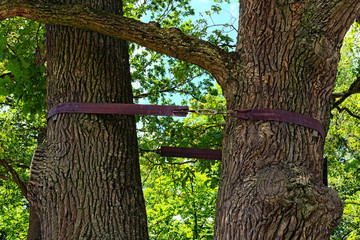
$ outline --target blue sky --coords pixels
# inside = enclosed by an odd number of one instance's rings
[[[208,25],[212,25],[231,24],[237,29],[238,22],[239,4],[237,0],[233,0],[232,3],[223,3],[219,4],[223,10],[218,14],[213,14],[211,17],[206,15],[205,12],[211,10],[211,6],[217,4],[212,0],[191,0],[191,4],[195,11],[195,16],[190,16],[193,22],[201,18],[205,18]],[[179,94],[170,94],[173,96],[169,96],[175,104],[180,105],[182,98]],[[234,40],[233,44],[236,44],[237,30],[232,30],[227,34]],[[217,28],[221,30],[224,27],[220,26],[214,26],[209,29],[209,31],[215,30]],[[145,99],[141,99],[139,103],[143,104],[147,104],[149,102]],[[133,85],[136,89],[138,87],[138,83],[134,81]],[[142,20],[147,23],[148,21],[145,16]],[[143,48],[141,48],[136,51],[141,52]],[[198,79],[194,81],[201,81],[201,79]],[[182,20],[187,20],[186,18]],[[229,31],[229,28],[226,29]]]
[[[216,24],[223,24],[230,23],[235,26],[236,29],[238,24],[239,7],[239,3],[237,0],[233,0],[230,4],[228,3],[221,3],[220,5],[222,9],[222,11],[218,14],[214,15],[210,18],[209,16],[208,19],[208,23],[209,25]],[[207,11],[210,10],[212,5],[217,4],[212,0],[191,0],[191,4],[195,10],[196,14],[195,17],[192,17],[193,20],[200,18],[200,13],[204,14],[206,10]],[[236,38],[236,34],[237,34],[234,30],[231,34],[231,37],[235,40]]]
[[[209,9],[212,4],[213,6],[214,2],[213,0],[192,0],[191,3],[192,6],[198,11],[205,11]],[[229,3],[231,4],[226,3],[222,3],[221,5],[224,10],[225,8],[227,12],[235,16],[239,15],[238,14],[238,5],[239,5],[238,1],[232,1],[235,3]]]

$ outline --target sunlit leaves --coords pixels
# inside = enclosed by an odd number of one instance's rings
[[[330,186],[336,190],[344,202],[344,212],[342,220],[340,224],[336,229],[331,239],[360,239],[360,171],[360,120],[351,116],[345,111],[340,112],[336,109],[332,111],[333,115],[325,147],[325,152],[329,162],[329,180]],[[336,89],[337,93],[345,92],[360,74],[359,68],[360,50],[360,31],[359,24],[354,24],[345,38],[341,54],[341,60],[339,64],[339,68]],[[359,94],[355,94],[348,98],[340,105],[339,109],[345,107],[355,114],[360,115],[360,98]]]
[[[15,170],[22,182],[27,182],[29,175],[29,169],[32,156],[39,138],[39,134],[45,130],[45,120],[37,115],[32,117],[28,114],[21,112],[22,106],[17,107],[16,103],[9,108],[3,108],[0,115],[0,156],[1,162],[5,161],[11,168]],[[3,178],[0,181],[0,233],[1,239],[26,239],[28,225],[29,207],[27,201],[20,191],[18,185],[16,185],[11,174],[2,166],[0,166],[0,174]]]
[[[150,234],[151,239],[213,239],[213,230],[215,205],[220,172],[220,161],[163,157],[151,152],[142,152],[140,156],[144,193],[147,205],[147,211]],[[215,84],[215,80],[206,72],[198,67],[191,64],[173,59],[131,44],[130,48],[132,77],[134,82],[133,87],[135,99],[138,103],[187,105],[192,109],[215,109],[221,111],[225,111],[225,101],[221,94],[220,87]],[[139,117],[138,126],[138,137],[140,149],[155,150],[163,146],[220,149],[223,136],[224,115],[212,116],[202,116],[191,113],[185,118],[178,118],[145,116]],[[222,30],[223,26],[208,27],[205,18],[193,20],[193,10],[187,1],[145,1],[127,2],[137,7],[136,16],[146,22],[151,21],[157,21],[162,28],[175,27],[188,34],[211,41],[214,44],[220,44],[226,49],[231,42],[230,38]],[[216,0],[213,7],[209,10],[210,15],[215,14],[222,9]]]
[[[29,213],[29,207],[26,200],[24,198],[16,189],[15,183],[8,181],[0,181],[0,235],[0,239],[8,240],[19,239],[26,239],[27,233]]]
[[[197,171],[195,166],[187,165],[173,165],[168,167],[158,166],[154,167],[149,174],[155,180],[145,183],[144,193],[146,200],[149,226],[151,239],[213,239],[213,216],[214,216],[217,188],[211,186],[211,182],[206,175]]]
[[[220,161],[162,157],[152,152],[141,153],[141,162],[144,193],[147,204],[149,224],[151,239],[213,239],[213,234],[214,215],[217,191],[220,174]],[[221,149],[224,115],[206,116],[191,114],[184,119],[174,119],[167,117],[162,118],[154,117],[143,117],[139,135],[139,145],[145,149],[157,149],[163,146],[173,146]],[[191,109],[216,109],[222,112],[225,108],[224,100],[218,86],[215,94],[206,94],[201,97],[203,101],[190,100]]]
[[[31,21],[19,18],[15,18],[0,22],[0,55],[2,78],[0,78],[0,94],[4,96],[11,96],[16,102],[21,101],[23,106],[22,110],[31,113],[44,113],[45,107],[46,82],[44,60],[45,56],[44,49],[44,28],[41,24]]]
[[[45,65],[44,38],[44,25],[21,18],[14,18],[1,22],[0,35],[0,140],[0,159],[1,163],[0,170],[0,239],[26,239],[28,225],[29,209],[27,201],[19,189],[19,185],[15,184],[13,174],[6,168],[11,168],[18,176],[20,181],[24,183],[28,181],[31,158],[35,149],[41,133],[44,134],[45,128],[45,104],[46,88]]]

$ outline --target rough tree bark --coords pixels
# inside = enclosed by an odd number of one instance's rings
[[[29,239],[40,239],[38,230],[39,223],[41,228],[41,239],[148,239],[145,205],[141,185],[135,124],[134,116],[121,116],[78,114],[60,114],[48,120],[47,145],[39,148],[34,156],[31,169],[29,188],[32,209],[31,225],[34,229],[29,232]],[[47,56],[47,104],[49,109],[59,103],[68,102],[124,103],[132,103],[132,93],[127,42],[97,33],[64,26],[46,25]],[[95,0],[91,1],[63,0],[67,3],[84,2],[97,8],[122,15],[122,2],[115,0]]]
[[[323,138],[313,130],[292,124],[260,121],[256,122],[243,121],[229,117],[227,121],[224,140],[224,154],[221,180],[218,197],[215,228],[215,239],[328,239],[334,227],[339,223],[342,212],[342,202],[334,191],[323,185]],[[240,56],[236,65],[238,70],[230,73],[231,92],[226,90],[227,105],[229,109],[271,108],[300,113],[318,119],[326,126],[330,111],[329,99],[335,83],[341,43],[347,29],[354,20],[350,9],[341,13],[341,1],[321,1],[295,1],[289,4],[279,1],[241,1],[237,52]]]
[[[360,14],[360,0],[293,0],[289,1],[277,0],[240,0],[239,33],[236,52],[228,53],[203,41],[187,35],[176,29],[163,29],[152,23],[146,24],[79,5],[66,6],[60,5],[31,3],[27,0],[16,0],[11,3],[7,1],[0,5],[0,18],[17,15],[48,23],[58,23],[93,30],[115,37],[132,41],[156,51],[199,65],[210,72],[222,87],[228,109],[270,108],[295,112],[313,117],[321,121],[324,126],[328,126],[330,107],[330,96],[334,87],[341,43],[346,32]],[[219,188],[215,225],[215,239],[328,239],[334,227],[339,223],[342,210],[341,201],[335,192],[322,184],[323,158],[323,140],[319,134],[310,129],[289,123],[270,121],[245,121],[228,116],[224,138],[222,175]]]

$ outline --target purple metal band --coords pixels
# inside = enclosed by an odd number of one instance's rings
[[[47,117],[48,119],[53,116],[57,114],[64,113],[76,113],[99,114],[112,114],[135,115],[144,115],[167,116],[186,117],[188,113],[189,108],[186,106],[173,106],[155,105],[133,104],[104,103],[86,103],[68,102],[59,104],[50,109]]]
[[[59,104],[50,109],[47,118],[62,113],[76,113],[99,114],[113,114],[136,115],[174,116],[181,117],[186,117],[189,111],[188,106],[145,105],[141,104],[129,104],[107,103],[86,103],[68,102]],[[271,120],[291,123],[303,126],[318,131],[325,140],[325,130],[321,122],[317,119],[294,112],[272,109],[235,109],[236,113],[231,116],[246,120]]]
[[[222,158],[222,151],[220,150],[203,149],[193,148],[170,147],[169,147],[164,147],[163,145],[159,151],[160,156],[172,157],[193,158],[216,160],[221,160]]]
[[[321,122],[314,118],[297,113],[287,111],[271,109],[236,109],[236,114],[232,115],[233,116],[241,119],[248,120],[269,120],[285,122],[291,123],[303,126],[318,131],[321,135],[324,140],[326,135],[325,130]]]

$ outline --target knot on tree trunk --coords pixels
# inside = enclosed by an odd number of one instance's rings
[[[254,185],[250,191],[255,197],[254,201],[264,202],[264,210],[271,215],[277,209],[283,211],[291,211],[296,210],[296,215],[299,219],[297,220],[307,220],[312,219],[316,225],[320,221],[324,227],[333,228],[339,223],[342,212],[342,202],[335,191],[326,187],[321,183],[313,183],[309,172],[305,168],[294,166],[272,166],[260,170],[253,179],[253,183]],[[321,214],[325,211],[326,214],[322,215]]]
[[[31,166],[30,176],[28,186],[28,196],[30,203],[34,206],[39,205],[39,204],[41,200],[40,198],[41,196],[40,192],[42,187],[41,180],[41,179],[46,171],[46,167],[47,167],[45,162],[48,148],[47,145],[39,145],[37,149],[35,151],[32,159]]]
[[[27,186],[28,190],[28,197],[30,204],[30,209],[29,228],[28,233],[27,240],[35,240],[42,239],[41,226],[41,209],[43,193],[41,191],[42,187],[43,187],[41,179],[42,179],[46,169],[46,165],[45,161],[47,157],[47,145],[39,145],[34,154],[32,159],[31,166],[31,170],[29,182]]]
[[[305,168],[294,166],[284,166],[278,165],[263,168],[254,175],[248,177],[234,190],[232,196],[229,196],[227,202],[224,206],[229,214],[223,215],[222,223],[224,228],[235,228],[229,231],[225,230],[224,233],[232,233],[232,236],[222,236],[218,239],[328,239],[331,232],[340,221],[342,212],[342,203],[335,191],[326,187],[321,183],[316,183],[312,182],[310,174]],[[240,220],[242,224],[236,224]],[[242,226],[239,228],[235,229],[236,226]]]

